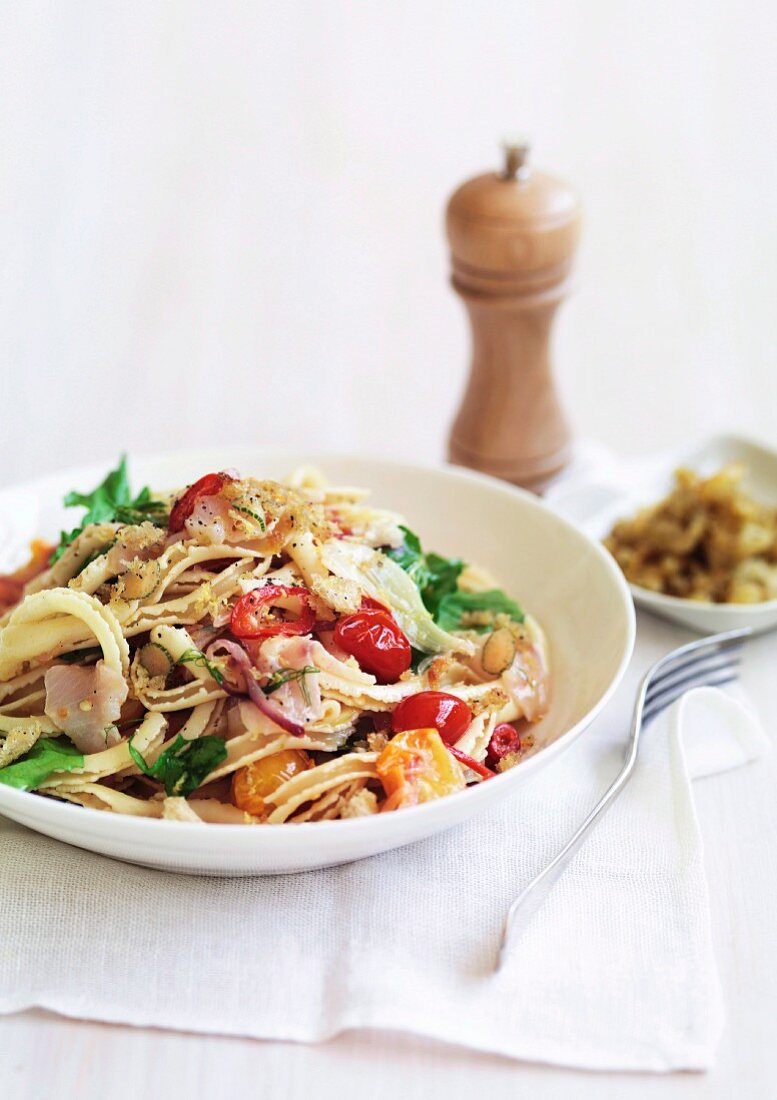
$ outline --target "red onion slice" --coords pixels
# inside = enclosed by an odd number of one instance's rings
[[[248,695],[258,708],[269,718],[288,733],[298,736],[303,736],[305,732],[304,726],[291,720],[282,710],[279,705],[272,702],[264,693],[252,675],[247,675],[247,681]]]
[[[224,654],[233,659],[237,667],[238,675],[236,684],[230,683],[225,675],[222,686],[229,695],[247,695],[247,682],[251,668],[251,663],[247,654],[238,643],[224,639],[218,639],[210,644],[205,651],[205,655],[208,660],[216,659]]]
[[[264,715],[285,731],[296,736],[303,736],[305,732],[304,726],[292,720],[285,714],[280,706],[269,699],[262,690],[254,677],[249,656],[239,644],[225,639],[220,639],[207,648],[205,656],[210,660],[217,656],[219,648],[236,662],[241,678],[241,683],[234,685],[229,683],[226,676],[222,686],[227,693],[233,695],[247,695]]]

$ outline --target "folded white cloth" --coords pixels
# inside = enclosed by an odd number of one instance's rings
[[[513,942],[508,963],[498,975],[491,972],[501,923],[510,900],[567,838],[611,780],[620,762],[637,672],[680,639],[669,626],[643,621],[636,667],[613,707],[561,758],[497,811],[431,840],[351,865],[302,875],[235,880],[178,876],[109,861],[0,820],[0,1011],[38,1006],[76,1017],[275,1039],[320,1040],[352,1027],[399,1029],[522,1059],[596,1069],[665,1070],[709,1067],[721,1026],[721,1005],[711,943],[701,841],[688,778],[744,763],[761,753],[765,741],[756,719],[734,698],[709,689],[695,692],[649,729],[635,777],[585,845],[523,936]]]

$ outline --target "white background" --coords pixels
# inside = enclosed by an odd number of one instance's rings
[[[718,426],[739,426],[773,438],[777,403],[775,277],[777,273],[777,16],[774,5],[753,0],[528,0],[309,0],[305,2],[6,2],[0,10],[0,357],[3,405],[0,482],[93,458],[224,441],[366,450],[428,458],[440,456],[464,378],[469,339],[462,309],[449,287],[441,214],[448,194],[465,177],[497,165],[499,136],[518,128],[532,135],[537,163],[571,180],[583,195],[586,217],[576,294],[559,316],[555,356],[566,404],[578,429],[631,454]]]
[[[576,294],[559,316],[556,346],[559,380],[576,428],[630,455],[719,428],[740,427],[775,440],[777,317],[777,8],[754,0],[381,0],[94,2],[5,2],[0,9],[0,482],[78,462],[218,442],[366,450],[425,459],[439,457],[463,381],[468,351],[463,311],[448,287],[442,212],[448,193],[465,177],[496,165],[499,136],[518,128],[532,135],[536,163],[571,180],[582,192],[586,215]],[[376,1095],[670,1097],[774,1096],[761,1007],[774,967],[765,955],[774,888],[754,839],[772,825],[772,771],[755,780],[743,772],[701,790],[704,835],[726,833],[707,849],[716,939],[730,1019],[717,1070],[709,1077],[622,1078],[528,1068],[406,1039],[357,1034],[318,1048],[138,1032],[27,1015],[3,1021],[7,1096],[31,1100],[65,1087],[65,1095],[141,1095],[154,1080],[165,1095],[313,1095],[326,1080],[334,1097],[373,1080]]]

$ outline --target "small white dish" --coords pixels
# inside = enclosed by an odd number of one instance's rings
[[[457,468],[426,468],[380,460],[222,449],[145,459],[131,463],[132,485],[162,488],[182,485],[212,469],[234,467],[257,476],[278,478],[313,460],[335,482],[369,487],[377,503],[402,513],[427,547],[482,564],[537,617],[548,635],[552,665],[552,697],[548,716],[533,729],[542,750],[512,770],[458,794],[406,810],[354,820],[265,826],[205,825],[129,817],[79,807],[0,785],[0,812],[37,831],[96,852],[143,865],[180,872],[228,876],[301,871],[350,861],[416,841],[456,824],[511,796],[516,798],[537,769],[552,763],[590,724],[614,693],[632,653],[635,630],[634,606],[622,574],[605,549],[532,496],[497,481]],[[69,522],[59,502],[70,488],[87,489],[104,477],[104,469],[94,467],[62,473],[24,486],[25,513],[19,509],[19,489],[0,491],[0,546],[14,543],[17,557],[23,556],[23,542],[34,534],[54,535]]]
[[[729,463],[739,461],[747,465],[747,473],[743,481],[744,490],[758,500],[777,506],[777,451],[746,437],[726,434],[712,437],[700,443],[673,450],[651,459],[620,464],[615,472],[602,479],[583,479],[566,482],[546,494],[546,501],[554,510],[575,524],[594,539],[601,540],[609,533],[614,522],[664,498],[671,489],[674,471],[682,465],[707,476]],[[677,622],[705,635],[745,627],[761,633],[777,628],[777,599],[755,604],[723,604],[688,600],[659,593],[631,584],[630,588],[636,604],[663,618]]]

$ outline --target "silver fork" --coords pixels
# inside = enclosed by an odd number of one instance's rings
[[[622,768],[610,786],[571,838],[548,865],[527,885],[510,906],[505,921],[496,964],[497,971],[505,960],[510,937],[526,928],[594,826],[625,786],[634,771],[638,755],[642,731],[649,722],[683,694],[694,687],[723,685],[736,679],[744,642],[751,633],[749,627],[705,637],[677,648],[657,661],[643,677],[635,704],[629,740]]]

